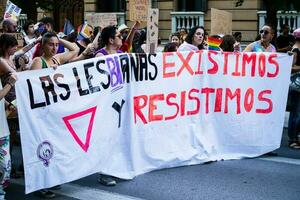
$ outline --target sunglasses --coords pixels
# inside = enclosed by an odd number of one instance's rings
[[[260,32],[258,33],[266,35],[270,33],[269,31],[265,30],[260,30]]]

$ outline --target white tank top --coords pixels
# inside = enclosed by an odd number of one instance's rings
[[[5,109],[5,101],[3,97],[0,102],[0,138],[4,137],[9,135],[9,129],[8,127],[6,114]],[[2,88],[1,80],[0,82],[0,90],[2,90],[3,86]]]

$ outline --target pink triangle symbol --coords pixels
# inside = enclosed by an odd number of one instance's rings
[[[80,112],[67,116],[63,117],[63,121],[64,121],[68,129],[75,140],[86,153],[89,147],[92,130],[94,119],[97,107],[98,106],[96,106]],[[89,123],[86,135],[85,142],[83,143],[74,130],[71,124],[70,125],[70,120],[81,117],[90,113],[91,113],[91,117]]]

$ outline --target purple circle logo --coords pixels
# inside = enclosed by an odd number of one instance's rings
[[[37,155],[39,159],[43,162],[44,166],[48,167],[49,166],[49,162],[50,160],[53,156],[53,148],[50,142],[49,141],[45,141],[40,144],[39,145],[37,149]]]

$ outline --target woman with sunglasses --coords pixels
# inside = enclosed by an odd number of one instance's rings
[[[245,48],[243,52],[276,52],[276,50],[275,46],[271,44],[272,39],[274,35],[274,32],[271,26],[267,25],[264,25],[260,31],[259,34],[260,32],[261,39],[250,44]]]
[[[120,32],[118,31],[116,26],[107,26],[102,30],[101,35],[100,46],[99,44],[100,49],[95,52],[95,57],[98,57],[106,55],[119,53],[123,53],[120,49],[122,45],[122,36]]]
[[[200,26],[194,26],[189,32],[185,39],[185,42],[180,45],[178,49],[178,51],[196,51],[200,50],[205,49],[204,44],[205,44],[205,40],[204,38],[205,34],[205,30],[204,27]]]

